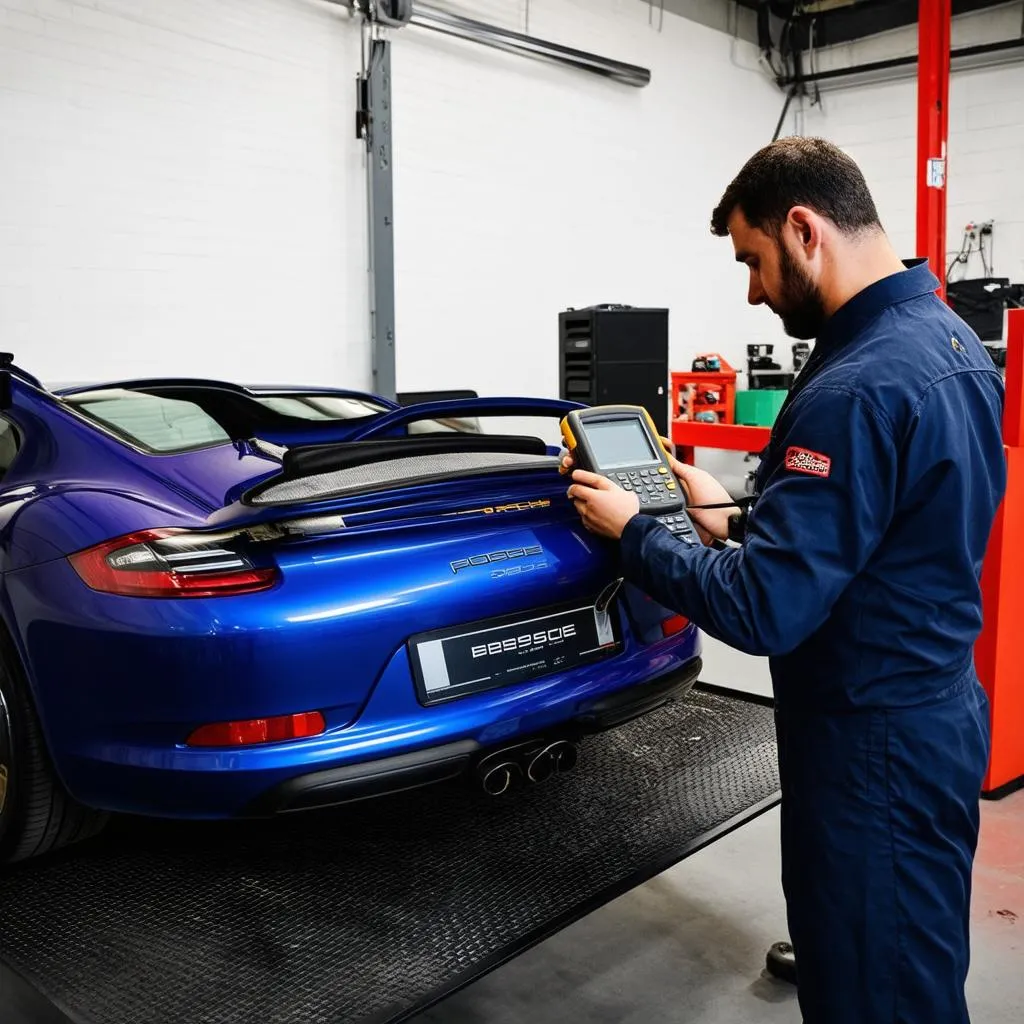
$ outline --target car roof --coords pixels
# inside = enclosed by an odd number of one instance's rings
[[[102,381],[67,383],[49,386],[49,390],[55,394],[66,396],[104,390],[138,390],[158,388],[193,388],[223,390],[242,395],[258,396],[263,395],[315,394],[362,398],[376,402],[386,407],[392,407],[397,404],[367,391],[318,385],[277,384],[267,383],[243,385],[222,380],[190,377],[155,377]]]

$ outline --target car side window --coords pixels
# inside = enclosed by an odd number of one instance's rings
[[[0,416],[0,481],[4,477],[11,466],[19,450],[19,436],[13,424]]]

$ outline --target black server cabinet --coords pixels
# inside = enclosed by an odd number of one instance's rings
[[[559,313],[559,397],[589,405],[627,404],[643,406],[648,410],[659,432],[667,438],[669,431],[668,309],[605,305],[570,310]]]

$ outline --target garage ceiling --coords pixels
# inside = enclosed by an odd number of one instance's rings
[[[808,43],[807,35],[812,19],[815,25],[815,46],[829,46],[864,38],[871,35],[915,24],[918,20],[919,0],[721,0],[726,6],[736,3],[753,13],[792,22],[793,44],[806,50]],[[1005,6],[1007,0],[952,0],[952,12],[954,16],[992,7]]]
[[[787,38],[794,48],[809,49],[809,28],[813,20],[816,47],[841,44],[914,24],[918,20],[919,0],[639,0],[648,8],[654,25],[668,12],[753,42],[764,41],[765,20],[769,24],[772,37],[778,39],[782,28],[789,24]],[[953,16],[1008,4],[1008,0],[952,0]]]
[[[878,81],[915,74],[916,57],[906,56],[857,63],[808,75],[805,54],[918,24],[919,0],[643,0],[653,25],[660,25],[666,11],[755,43],[772,67],[778,84],[794,96],[812,84],[816,93],[819,89],[847,85],[855,81]],[[953,70],[1024,61],[1024,23],[1018,33],[1012,32],[1005,38],[960,47],[952,52]],[[954,17],[999,7],[1021,11],[1021,0],[950,0]]]

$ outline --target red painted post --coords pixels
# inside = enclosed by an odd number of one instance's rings
[[[1019,570],[1024,561],[1024,452],[1022,431],[1024,403],[1024,310],[1011,310],[1008,316],[1004,438],[1007,461],[1007,490],[991,535],[982,572],[983,628],[975,649],[975,662],[979,678],[989,695],[991,722],[991,761],[981,790],[987,796],[1000,795],[1018,786],[1024,778],[1024,629],[1024,579]]]
[[[919,0],[918,117],[917,236],[917,253],[919,257],[927,257],[932,270],[940,282],[939,296],[946,300],[946,197],[949,81],[950,65],[951,0]]]
[[[1013,447],[1024,447],[1024,309],[1011,309],[1007,315],[1007,353],[1005,373],[1005,403],[1003,421],[1003,434],[1006,445]]]

